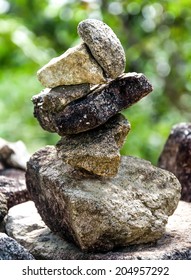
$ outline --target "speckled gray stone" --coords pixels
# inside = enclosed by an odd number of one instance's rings
[[[79,84],[81,85],[76,85],[60,86],[50,89],[51,88],[47,88],[42,91],[38,94],[32,97],[32,101],[34,105],[34,115],[38,120],[42,128],[50,132],[55,132],[57,129],[55,123],[55,116],[65,108],[67,104],[88,94],[90,90],[90,84]]]
[[[75,47],[69,49],[64,53],[60,56],[52,59],[49,63],[45,65],[37,72],[37,76],[42,85],[46,87],[51,88],[56,87],[62,85],[71,85],[87,83],[96,84],[100,84],[106,82],[102,69],[93,57],[88,49],[84,43]]]
[[[114,176],[117,174],[120,162],[120,154],[119,150],[123,144],[126,137],[130,129],[130,123],[120,114],[119,113],[103,125],[95,129],[80,134],[63,136],[61,140],[57,145],[58,155],[64,162],[69,164],[75,168],[80,168],[84,169],[89,172],[100,176],[109,177]]]
[[[77,29],[79,35],[89,48],[91,52],[94,57],[104,70],[108,78],[113,78],[113,79],[117,77],[123,73],[125,69],[125,65],[126,61],[125,54],[124,50],[119,40],[115,34],[110,27],[106,24],[99,20],[93,19],[87,19],[80,22]]]
[[[26,180],[28,189],[35,204],[42,218],[52,231],[57,233],[64,238],[74,242],[84,251],[109,251],[116,247],[150,242],[158,240],[164,234],[168,216],[172,215],[177,206],[180,196],[181,187],[176,177],[171,173],[165,170],[152,166],[150,162],[140,159],[132,157],[122,157],[120,167],[117,176],[111,179],[95,178],[86,178],[80,172],[73,169],[68,165],[64,165],[62,160],[58,159],[55,147],[48,146],[33,154],[27,165]]]
[[[4,233],[0,233],[0,260],[34,260],[34,257],[21,245],[16,241],[5,234]]]
[[[123,109],[127,108],[137,102],[142,98],[150,93],[153,89],[151,84],[145,76],[141,73],[127,73],[122,75],[118,78],[114,80],[107,84],[100,86],[96,89],[91,92],[85,97],[81,99],[71,103],[66,106],[63,111],[54,116],[57,130],[58,135],[74,134],[86,131],[95,128],[104,123],[110,118],[115,115]]]

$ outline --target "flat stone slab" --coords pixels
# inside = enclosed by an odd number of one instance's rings
[[[52,232],[50,230],[43,222],[33,202],[29,201],[16,206],[9,210],[6,227],[8,234],[18,241],[21,244],[37,259],[52,260],[111,260],[187,260],[191,260],[191,239],[190,235],[191,229],[191,203],[180,201],[177,208],[172,216],[169,217],[164,235],[156,242],[145,244],[130,246],[105,253],[85,253],[81,251],[72,243],[70,243]]]
[[[65,109],[55,116],[55,121],[57,129],[57,133],[60,135],[71,134],[75,134],[89,130],[95,128],[104,123],[110,118],[115,115],[123,109],[127,108],[131,106],[147,95],[153,90],[152,86],[148,80],[143,74],[139,73],[125,73],[118,78],[112,81],[107,84],[100,86],[91,92],[85,97],[69,104],[65,108]]]
[[[34,106],[34,115],[37,119],[42,127],[44,129],[50,132],[55,132],[62,136],[68,134],[75,134],[93,129],[103,124],[123,109],[130,107],[152,91],[152,86],[146,77],[140,73],[127,73],[114,80],[104,85],[92,87],[87,95],[88,85],[82,85],[59,87],[50,90],[46,90],[39,95],[35,95],[32,99]]]
[[[63,136],[56,146],[58,151],[58,155],[64,162],[69,164],[75,168],[80,168],[85,170],[93,174],[106,177],[111,177],[117,174],[121,158],[119,150],[123,144],[127,135],[130,130],[130,124],[123,115],[118,114],[103,125],[95,129],[86,132],[73,135],[69,135]]]
[[[159,239],[164,233],[166,224],[169,216],[172,215],[177,206],[180,196],[180,185],[176,177],[170,172],[152,166],[150,162],[140,159],[132,157],[122,157],[120,167],[117,175],[111,179],[86,177],[78,171],[63,163],[62,159],[58,159],[56,149],[52,146],[48,146],[35,153],[28,162],[26,176],[27,187],[36,205],[38,210],[46,224],[54,231],[76,244],[84,251],[108,251],[118,247],[123,247],[132,244],[146,243]]]

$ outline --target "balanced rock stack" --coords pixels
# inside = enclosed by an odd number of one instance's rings
[[[76,244],[79,248],[85,251],[107,251],[116,247],[149,242],[159,239],[164,232],[169,215],[172,215],[177,206],[180,196],[180,184],[174,175],[167,171],[153,166],[147,161],[132,157],[120,157],[120,149],[130,129],[130,124],[119,112],[123,109],[129,107],[152,91],[152,86],[143,74],[131,73],[124,73],[125,65],[125,54],[120,42],[109,26],[98,20],[88,19],[79,23],[78,32],[84,43],[70,49],[60,56],[53,59],[37,73],[40,82],[47,88],[33,98],[34,108],[34,114],[43,129],[60,134],[61,139],[56,146],[48,146],[36,152],[30,159],[27,166],[26,180],[28,189],[42,218],[52,231],[56,232],[65,239]]]

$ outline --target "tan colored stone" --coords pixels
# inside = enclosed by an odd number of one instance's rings
[[[130,124],[121,114],[117,114],[106,123],[98,128],[82,133],[74,135],[67,135],[62,137],[61,141],[58,142],[57,146],[58,152],[58,156],[62,158],[64,162],[68,163],[75,168],[81,168],[87,171],[100,176],[109,177],[114,176],[117,174],[120,162],[120,158],[119,148],[123,145],[125,138],[128,133],[130,129]]]
[[[106,81],[105,77],[104,77],[102,68],[98,64],[89,51],[85,44],[81,44],[69,49],[59,57],[54,58],[37,72],[37,76],[39,80],[43,86],[52,88],[57,86],[64,85],[70,85],[81,84],[85,83],[98,84],[105,83]]]

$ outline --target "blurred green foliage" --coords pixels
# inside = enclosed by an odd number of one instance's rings
[[[173,124],[181,122],[191,122],[190,110],[191,106],[191,17],[190,0],[141,1],[137,0],[132,1],[86,0],[80,1],[70,0],[0,0],[0,132],[0,136],[10,141],[23,140],[26,144],[31,153],[47,144],[55,144],[59,138],[57,135],[43,131],[33,115],[33,106],[31,100],[32,96],[40,92],[42,88],[36,77],[36,71],[49,61],[52,57],[57,56],[80,42],[76,30],[78,23],[82,20],[88,18],[96,18],[102,20],[112,28],[119,38],[125,50],[127,59],[126,72],[142,72],[147,76],[153,85],[154,91],[135,105],[123,112],[131,123],[132,129],[121,152],[123,154],[138,156],[149,160],[155,165]]]

